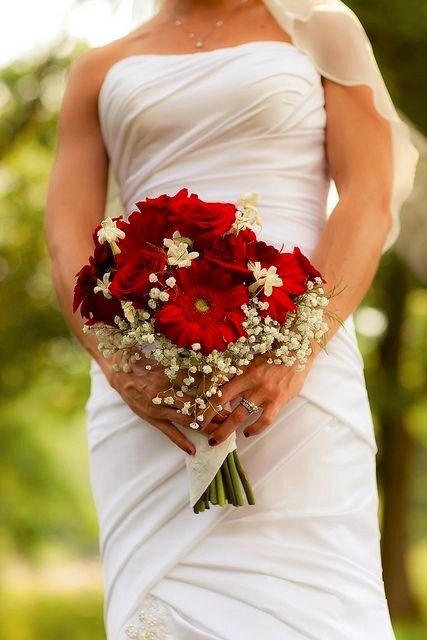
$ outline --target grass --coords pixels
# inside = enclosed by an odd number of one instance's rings
[[[27,592],[23,594],[8,594],[2,598],[2,607],[3,611],[0,628],[0,640],[57,640],[105,640],[102,617],[102,595],[98,590],[76,593],[52,594],[44,594]]]
[[[427,636],[427,624],[420,623],[414,622],[408,622],[404,623],[395,623],[394,628],[397,640],[426,640]]]

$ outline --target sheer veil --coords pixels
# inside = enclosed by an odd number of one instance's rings
[[[393,218],[393,224],[382,250],[386,250],[395,242],[400,230],[400,208],[412,190],[415,172],[419,154],[410,139],[408,126],[402,121],[397,113],[379,69],[368,37],[358,18],[352,10],[339,0],[262,0],[277,21],[290,36],[295,46],[307,53],[323,76],[345,85],[367,85],[371,88],[374,106],[380,115],[390,123],[393,147],[393,164],[394,170],[392,191],[390,205]],[[133,0],[132,21],[133,27],[150,18],[156,12],[157,0]]]

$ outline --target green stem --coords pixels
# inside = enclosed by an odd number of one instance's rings
[[[206,508],[208,509],[210,508],[209,497],[209,485],[205,491],[204,490],[203,496],[203,500]]]
[[[197,501],[193,507],[193,511],[196,513],[199,513],[201,510],[202,497],[200,497]]]
[[[227,457],[229,470],[230,472],[233,489],[235,494],[236,500],[238,506],[242,506],[245,504],[244,501],[240,486],[240,478],[236,468],[233,452],[230,452]]]
[[[212,504],[218,504],[217,493],[216,484],[216,480],[215,478],[211,481],[210,485],[209,490],[210,488],[210,500]]]
[[[236,449],[232,452],[234,459],[235,465],[239,475],[247,498],[248,504],[253,505],[255,504],[255,500],[254,493],[245,469],[242,464],[240,460]]]
[[[224,488],[223,480],[222,476],[221,469],[219,469],[215,477],[216,487],[217,499],[217,503],[222,507],[226,506],[226,502]]]
[[[225,484],[229,501],[235,506],[237,506],[237,502],[235,496],[232,482],[230,472],[228,465],[227,459],[226,457],[221,467],[222,472],[223,470],[224,476]]]

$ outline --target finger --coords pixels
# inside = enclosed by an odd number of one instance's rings
[[[189,422],[188,417],[180,412],[172,405],[167,405],[163,404],[159,405],[155,405],[150,399],[140,395],[141,396],[132,397],[131,404],[134,409],[141,415],[145,415],[151,418],[165,420],[172,422],[175,422],[184,426],[189,426]]]
[[[245,437],[249,437],[254,435],[258,435],[272,425],[278,413],[278,409],[273,403],[269,403],[264,405],[262,413],[258,419],[244,430],[243,433]]]
[[[231,412],[226,410],[224,410],[221,412],[215,413],[211,421],[211,423],[219,424],[224,422],[224,420],[228,417]]]
[[[253,385],[249,377],[244,375],[237,376],[232,380],[221,387],[222,397],[215,396],[215,398],[210,400],[210,404],[204,415],[204,418],[202,430],[207,430],[214,416],[218,413],[217,409],[218,405],[224,406],[223,405],[252,388]]]
[[[130,381],[123,387],[126,393],[136,405],[143,407],[145,412],[150,407],[155,407],[166,406],[175,409],[181,409],[185,402],[194,403],[194,397],[184,394],[178,397],[172,395],[174,401],[173,405],[155,405],[152,401],[154,397],[159,397],[163,398],[171,395],[168,392],[158,391],[158,389],[145,386],[140,387],[132,381]]]
[[[230,434],[234,431],[251,415],[243,405],[239,404],[230,415],[226,421],[221,425],[209,425],[212,430],[210,433],[209,444],[212,446],[219,444],[229,437]],[[249,399],[260,407],[261,400],[255,396],[255,398],[247,398]]]
[[[188,423],[194,421],[192,420],[189,421],[188,416],[178,413],[175,409],[171,408],[161,407],[156,407],[150,415],[152,415],[156,418],[167,420],[171,422],[175,422],[181,425],[190,428]]]
[[[175,444],[184,451],[190,455],[194,455],[196,451],[195,445],[175,426],[170,422],[166,420],[160,420],[149,417],[140,416],[162,432]]]
[[[220,424],[230,415],[230,410],[222,407],[221,411],[216,410],[212,417],[212,422],[216,424]],[[184,422],[185,426],[189,426],[195,419],[193,407],[190,410],[190,414],[186,414],[185,417],[186,422]],[[197,409],[197,415],[203,415],[204,419],[200,424],[199,430],[202,430],[201,426],[205,423],[208,409],[201,410]]]
[[[160,414],[150,415],[151,411],[155,410],[154,405],[150,403],[148,407],[142,405],[137,402],[135,402],[124,397],[125,401],[135,414],[145,421],[159,429],[177,445],[184,451],[191,455],[195,455],[196,449],[193,443],[174,425],[168,420],[160,419],[156,417]],[[180,414],[173,410],[169,409],[172,418],[179,424]],[[132,392],[132,388],[131,386],[127,392]],[[165,412],[165,407],[161,409]]]
[[[214,423],[213,421],[207,425],[203,424],[202,430],[206,432],[209,435],[215,436],[215,435],[222,426],[226,431],[232,425],[235,430],[250,414],[247,408],[245,408],[240,402],[229,414],[226,420],[221,423]],[[242,393],[242,396],[253,402],[260,407],[267,399],[262,389],[258,389],[256,393],[252,391],[252,393],[248,391]]]

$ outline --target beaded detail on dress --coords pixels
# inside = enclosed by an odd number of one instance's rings
[[[144,600],[141,608],[138,614],[138,621],[137,626],[131,623],[127,624],[125,628],[126,636],[133,640],[167,640],[169,636],[166,620],[166,613],[162,603],[151,595],[148,595]]]

